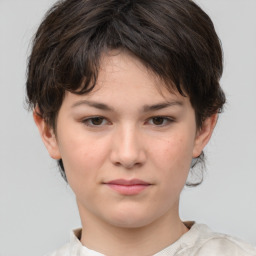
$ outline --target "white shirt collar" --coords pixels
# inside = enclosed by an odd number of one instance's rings
[[[190,221],[192,222],[184,222],[184,223],[190,230],[179,238],[178,240],[169,246],[165,248],[153,256],[159,256],[174,255],[175,253],[183,248],[188,247],[188,244],[191,244],[191,247],[194,244],[195,238],[196,233],[198,233],[198,225],[200,224],[195,224],[195,222]],[[90,249],[82,245],[80,241],[82,229],[75,229],[70,235],[70,255],[89,256],[104,256],[104,255],[100,253]],[[205,226],[205,229],[208,229],[206,225],[201,224],[200,227],[202,230],[202,226]]]

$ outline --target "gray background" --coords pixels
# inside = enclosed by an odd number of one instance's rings
[[[24,107],[24,96],[26,61],[29,51],[30,40],[45,12],[55,0],[0,0],[0,84],[1,88],[0,101],[0,256],[32,256],[41,255],[58,247],[67,241],[71,229],[80,226],[79,216],[77,211],[73,193],[59,175],[55,162],[49,158],[33,122],[31,113],[27,112]],[[181,215],[184,220],[194,220],[208,224],[212,229],[239,237],[256,245],[256,202],[255,198],[256,192],[256,97],[256,18],[255,14],[256,6],[256,0],[199,0],[197,1],[210,16],[214,22],[218,33],[222,41],[225,55],[225,70],[221,83],[227,95],[228,102],[224,113],[220,118],[211,142],[206,149],[207,159],[207,171],[204,182],[200,187],[191,189],[185,188],[181,196]]]

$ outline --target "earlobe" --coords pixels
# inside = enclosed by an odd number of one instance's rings
[[[52,128],[49,127],[49,125],[47,125],[44,119],[39,113],[40,113],[37,108],[35,110],[34,108],[33,115],[34,121],[37,126],[42,140],[50,156],[54,159],[56,159],[56,160],[61,158],[58,145],[56,136]]]
[[[213,132],[215,126],[217,122],[218,115],[217,113],[207,118],[203,123],[201,127],[198,131],[196,136],[195,141],[193,152],[193,158],[197,158],[201,153],[209,141]]]

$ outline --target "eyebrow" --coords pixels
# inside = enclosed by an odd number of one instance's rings
[[[109,111],[113,111],[114,109],[107,105],[102,103],[92,101],[82,100],[80,101],[79,101],[73,104],[72,107],[73,108],[81,105],[85,105],[84,104],[89,106],[92,107],[102,110]]]
[[[160,110],[166,108],[173,106],[183,106],[183,103],[180,101],[171,101],[169,102],[165,102],[152,105],[147,105],[143,106],[143,112],[147,112]],[[87,105],[101,110],[109,111],[113,111],[115,110],[111,107],[103,103],[96,102],[94,101],[82,100],[77,102],[72,105],[72,108],[83,105]]]
[[[167,102],[151,105],[146,105],[143,107],[143,111],[146,112],[155,111],[159,110],[173,106],[183,106],[183,103],[180,101],[169,101],[171,102]]]

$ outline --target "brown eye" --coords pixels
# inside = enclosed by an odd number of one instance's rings
[[[163,127],[168,125],[172,123],[173,121],[174,123],[174,119],[170,117],[160,116],[154,116],[156,117],[151,117],[148,121],[147,120],[148,124],[155,126],[160,126],[160,127],[164,126]]]
[[[163,125],[163,124],[166,119],[167,118],[161,117],[155,117],[153,118],[152,119],[152,123],[155,125]]]
[[[85,125],[92,127],[101,126],[108,124],[108,122],[104,117],[96,116],[95,117],[91,117],[86,119],[82,121]]]
[[[104,118],[100,117],[93,117],[95,118],[91,118],[91,124],[96,126],[101,125],[102,125],[102,124],[104,120]]]

